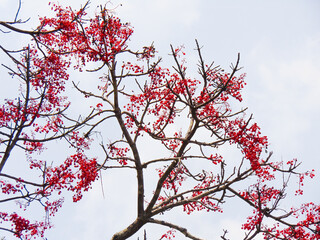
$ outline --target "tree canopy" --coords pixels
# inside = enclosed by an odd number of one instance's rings
[[[136,181],[136,219],[124,229],[114,234],[112,239],[127,239],[149,223],[166,226],[170,229],[162,235],[162,239],[173,239],[175,230],[190,239],[202,239],[192,234],[192,230],[166,220],[166,212],[179,208],[188,215],[198,211],[208,211],[214,214],[223,214],[224,204],[231,199],[238,199],[239,203],[250,206],[252,210],[242,226],[245,234],[243,239],[254,239],[261,234],[266,239],[320,239],[320,206],[311,202],[287,209],[280,208],[281,203],[286,200],[286,190],[291,176],[298,176],[296,195],[303,195],[302,185],[305,177],[314,177],[314,171],[300,172],[297,160],[282,162],[272,160],[272,152],[268,152],[268,138],[262,134],[259,126],[245,108],[237,108],[242,101],[242,90],[245,85],[245,74],[241,72],[239,53],[229,72],[213,62],[207,63],[202,54],[203,47],[195,40],[195,45],[198,56],[198,75],[189,77],[187,58],[183,47],[171,47],[171,56],[175,66],[169,67],[158,56],[154,45],[145,46],[138,50],[130,48],[129,40],[133,33],[133,28],[129,23],[124,23],[103,5],[94,17],[86,14],[88,2],[78,11],[51,3],[55,16],[39,18],[40,24],[34,31],[20,28],[18,19],[12,22],[0,21],[3,37],[8,30],[31,37],[30,43],[22,49],[7,49],[4,45],[0,45],[1,50],[8,56],[8,62],[3,65],[14,80],[19,81],[19,94],[2,100],[0,107],[0,182],[2,191],[0,202],[4,207],[17,203],[17,210],[10,212],[0,208],[0,230],[6,231],[21,239],[43,238],[46,230],[51,227],[50,220],[62,206],[64,196],[71,191],[74,203],[80,201],[83,195],[102,174],[111,171],[134,171],[136,179],[123,178],[125,182]],[[30,167],[23,172],[6,172],[7,161],[15,161],[14,151],[25,151],[25,161]],[[45,155],[53,142],[68,148],[67,157],[51,161],[52,157]],[[238,159],[227,159],[219,149],[226,145],[239,149],[242,156]],[[82,83],[82,79],[73,79],[72,71],[78,71],[78,76],[90,73],[97,77],[90,87]],[[35,210],[31,206],[40,207],[44,214],[33,222],[27,213]],[[80,103],[82,107],[81,114],[76,114],[73,106]],[[79,95],[77,104],[70,95],[73,90]],[[228,239],[227,230],[221,229],[221,239]],[[154,155],[145,155],[146,148],[154,149]]]

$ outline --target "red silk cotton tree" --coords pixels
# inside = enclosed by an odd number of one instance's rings
[[[0,126],[1,167],[0,172],[1,196],[0,229],[9,232],[21,239],[42,238],[46,228],[51,227],[49,220],[62,205],[64,192],[71,191],[75,202],[81,199],[83,191],[87,191],[98,177],[98,171],[135,171],[137,187],[137,217],[128,227],[113,235],[112,240],[127,239],[148,223],[163,225],[170,229],[161,239],[172,239],[174,230],[180,232],[189,239],[200,239],[178,224],[165,221],[165,212],[178,207],[189,216],[196,211],[210,211],[215,215],[223,214],[224,203],[234,197],[244,204],[252,207],[253,211],[243,223],[244,239],[253,239],[261,234],[266,239],[320,239],[320,206],[311,202],[285,210],[279,208],[280,202],[284,201],[289,177],[296,174],[300,182],[296,195],[301,195],[304,177],[313,177],[313,171],[302,173],[297,171],[298,164],[295,160],[284,163],[271,161],[271,153],[264,156],[268,143],[267,138],[261,134],[259,126],[252,121],[252,116],[247,117],[244,110],[232,110],[233,101],[242,101],[241,91],[245,84],[243,75],[239,75],[239,55],[229,74],[214,64],[205,64],[198,41],[195,46],[199,57],[198,76],[194,78],[188,76],[183,49],[170,47],[175,66],[171,69],[162,66],[161,59],[156,59],[154,46],[143,47],[140,51],[131,50],[127,43],[133,32],[132,26],[123,23],[103,7],[91,20],[86,14],[86,5],[78,11],[53,5],[56,16],[52,18],[40,18],[40,25],[35,31],[27,31],[15,26],[21,21],[0,22],[3,29],[31,36],[33,41],[26,47],[18,51],[13,51],[0,46],[15,67],[5,65],[12,77],[21,81],[18,95],[1,101]],[[80,82],[70,84],[68,72],[71,67],[83,71],[89,64],[97,66],[92,72],[101,73],[94,89],[85,89]],[[46,146],[58,141],[69,146],[68,155],[63,161],[52,162],[46,158]],[[83,108],[88,104],[87,115],[73,117],[72,104],[65,95],[73,90],[83,95]],[[29,174],[26,169],[22,173],[6,170],[5,166],[16,159],[14,153],[23,150],[26,154],[25,161],[30,165]],[[226,144],[240,149],[242,157],[232,160],[223,157],[219,147]],[[26,218],[30,205],[43,207],[46,218],[35,221]],[[21,214],[4,210],[11,203],[17,203],[23,210]],[[90,150],[96,142],[105,156],[90,156]],[[110,126],[118,125],[118,135],[106,132],[106,123]],[[155,152],[153,157],[144,152],[146,141]],[[146,179],[146,171],[155,172],[158,176]],[[277,176],[282,176],[280,186],[276,188]],[[227,231],[222,231],[221,239],[228,239]],[[147,182],[152,191],[146,190]],[[100,138],[109,140],[107,144]]]

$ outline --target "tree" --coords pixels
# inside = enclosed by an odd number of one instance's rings
[[[284,163],[271,161],[272,152],[267,152],[268,141],[251,115],[247,117],[245,113],[246,109],[233,110],[236,101],[241,102],[245,73],[238,76],[240,55],[228,73],[213,63],[207,65],[201,54],[202,48],[196,40],[196,49],[199,58],[197,78],[188,77],[184,49],[171,46],[171,54],[175,65],[171,69],[162,66],[161,58],[157,58],[154,45],[147,46],[138,51],[130,49],[128,41],[133,32],[131,24],[123,23],[104,6],[92,19],[87,19],[86,13],[87,3],[78,12],[55,4],[51,6],[57,16],[40,18],[40,25],[34,30],[24,30],[16,25],[22,22],[16,19],[12,22],[0,21],[0,25],[6,30],[31,36],[32,40],[28,46],[20,50],[8,50],[4,46],[0,47],[14,66],[5,65],[12,77],[20,81],[19,95],[3,101],[0,114],[1,156],[0,180],[2,192],[1,205],[16,201],[23,210],[37,204],[43,208],[46,216],[45,220],[32,222],[21,214],[0,210],[1,230],[8,231],[22,239],[44,236],[44,231],[51,226],[48,216],[53,216],[63,204],[63,198],[59,196],[71,191],[75,202],[80,200],[84,191],[88,191],[101,172],[130,170],[136,172],[137,192],[137,218],[128,227],[113,235],[113,240],[129,238],[145,225],[151,223],[162,225],[171,229],[161,237],[170,240],[176,230],[191,239],[200,239],[178,224],[158,216],[179,207],[189,216],[195,211],[223,212],[223,203],[234,197],[254,209],[242,227],[246,234],[244,239],[252,239],[261,234],[267,239],[320,239],[320,206],[310,202],[298,207],[283,211],[279,206],[286,196],[287,185],[291,176],[296,175],[300,181],[295,195],[303,195],[302,187],[304,178],[314,176],[313,171],[298,172],[299,163],[295,160]],[[13,161],[12,153],[20,149],[24,151],[33,176],[40,176],[34,180],[17,172],[7,173],[5,167],[8,161]],[[82,86],[81,81],[70,84],[69,75],[71,66],[80,72],[84,70],[100,75],[95,89],[88,89]],[[58,140],[63,145],[68,145],[72,152],[62,163],[47,160],[45,147]],[[68,101],[66,96],[73,88],[82,95],[84,114],[76,117],[72,109],[73,103]],[[225,160],[218,149],[227,144],[239,148],[243,156],[238,161]],[[153,157],[144,155],[144,147],[147,140],[156,151]],[[94,145],[98,145],[104,156],[91,156]],[[157,172],[157,178],[147,179],[145,172]],[[110,126],[117,126],[118,134],[112,134],[107,131]],[[273,183],[283,175],[280,187]],[[227,239],[227,230],[222,233],[221,239]],[[152,186],[152,192],[147,191],[147,184]],[[273,224],[266,224],[265,219],[272,220]]]

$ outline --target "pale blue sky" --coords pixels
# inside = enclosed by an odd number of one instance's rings
[[[255,119],[262,128],[262,132],[269,137],[270,148],[274,153],[273,158],[286,161],[296,158],[303,162],[301,169],[315,168],[318,172],[316,179],[306,184],[306,201],[314,201],[319,203],[320,193],[313,186],[320,181],[320,126],[320,10],[320,0],[231,0],[227,1],[205,0],[118,0],[109,5],[124,22],[131,22],[135,30],[131,43],[133,47],[142,47],[153,42],[160,55],[172,65],[169,58],[170,44],[186,46],[187,60],[190,65],[190,74],[194,74],[194,67],[197,62],[194,39],[198,39],[203,48],[204,58],[209,62],[214,61],[226,68],[236,60],[237,53],[241,52],[241,64],[247,74],[243,106],[249,106],[248,114],[253,113]],[[126,226],[135,215],[134,197],[135,187],[128,189],[125,179],[131,175],[118,173],[103,177],[106,199],[102,197],[100,180],[91,192],[78,204],[67,203],[53,221],[56,227],[48,232],[48,240],[62,240],[109,239],[117,231]],[[230,229],[230,239],[239,239],[239,225],[245,221],[237,213],[238,206],[230,205],[224,217],[212,213],[187,216],[179,212],[170,218],[189,228],[190,232],[208,240],[218,238],[222,233],[222,229]],[[27,17],[31,16],[30,27],[38,15],[47,14],[49,8],[44,0],[22,0],[21,16]],[[15,0],[0,0],[0,18],[14,19],[17,4]],[[159,239],[161,227],[147,230],[149,239]],[[78,0],[59,0],[61,4],[79,7],[82,2]],[[92,11],[105,1],[92,0],[90,6]],[[0,33],[0,42],[4,45],[9,43]],[[142,238],[141,232],[130,239]],[[10,39],[10,47],[18,43]],[[123,197],[122,189],[126,189],[127,197]],[[183,239],[180,234],[176,239]],[[133,173],[132,179],[136,179]]]

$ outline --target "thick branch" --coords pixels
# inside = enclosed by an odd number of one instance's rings
[[[177,230],[183,234],[188,238],[195,240],[203,240],[199,238],[194,236],[190,233],[189,233],[187,229],[177,225],[161,220],[157,220],[157,219],[150,218],[148,221],[148,222],[158,224],[172,228]]]

